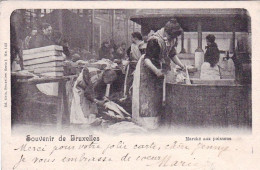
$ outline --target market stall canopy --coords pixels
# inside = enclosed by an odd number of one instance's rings
[[[202,32],[233,32],[231,31],[239,32],[251,32],[251,20],[248,11],[245,9],[170,9],[156,10],[152,9],[150,10],[145,9],[143,10],[137,10],[136,14],[129,19],[136,23],[141,25],[142,29],[142,33],[147,34],[151,30],[155,31],[159,29],[164,26],[167,21],[173,17],[177,18],[178,21],[185,32],[196,32],[198,23],[200,20],[202,27]]]

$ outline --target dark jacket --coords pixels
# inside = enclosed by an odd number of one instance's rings
[[[127,50],[126,52],[127,56],[127,57],[129,60],[130,61],[136,60],[132,58],[131,55],[131,45]],[[147,49],[139,49],[142,55],[145,54],[145,50]]]
[[[38,34],[35,39],[32,40],[29,45],[29,49],[33,48],[37,48],[51,45],[55,45],[55,43],[48,37],[43,34]]]
[[[208,46],[206,46],[206,52],[204,57],[204,61],[210,63],[210,66],[213,67],[219,62],[220,53],[218,47],[216,43],[213,43]]]
[[[111,58],[109,56],[110,49],[108,48],[103,44],[99,51],[99,59],[105,58],[107,59]]]

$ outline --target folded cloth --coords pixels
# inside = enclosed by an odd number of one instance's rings
[[[201,67],[201,70],[200,79],[209,80],[216,80],[220,79],[220,74],[219,67],[220,66],[216,65],[213,67],[210,66],[210,63],[206,62],[204,62]]]

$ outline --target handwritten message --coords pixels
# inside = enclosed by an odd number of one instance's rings
[[[63,164],[68,165],[73,164],[78,165],[83,164],[86,166],[91,166],[95,164],[107,164],[111,163],[128,164],[139,164],[145,167],[180,167],[193,168],[213,166],[214,161],[204,160],[200,159],[200,154],[207,154],[216,158],[220,158],[226,153],[231,151],[230,146],[225,145],[214,142],[210,143],[202,141],[192,141],[192,142],[172,140],[167,142],[159,143],[154,141],[144,142],[137,141],[133,143],[133,141],[121,140],[112,143],[108,143],[104,141],[100,141],[97,137],[86,138],[79,141],[79,139],[75,142],[70,142],[70,144],[64,141],[67,137],[58,137],[56,143],[54,137],[40,138],[33,138],[27,135],[26,141],[20,145],[15,147],[14,151],[19,156],[13,164],[12,169],[24,169],[25,167],[43,165],[50,168],[58,164]]]

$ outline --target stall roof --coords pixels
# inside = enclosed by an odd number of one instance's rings
[[[200,20],[202,24],[202,32],[231,32],[234,30],[237,32],[251,32],[251,20],[249,14],[246,9],[165,9],[161,10],[147,9],[142,10],[137,10],[136,14],[129,19],[139,24],[142,26],[142,29],[149,30],[157,30],[162,27],[163,27],[166,22],[171,18],[175,17],[186,32],[197,32],[197,24]]]

